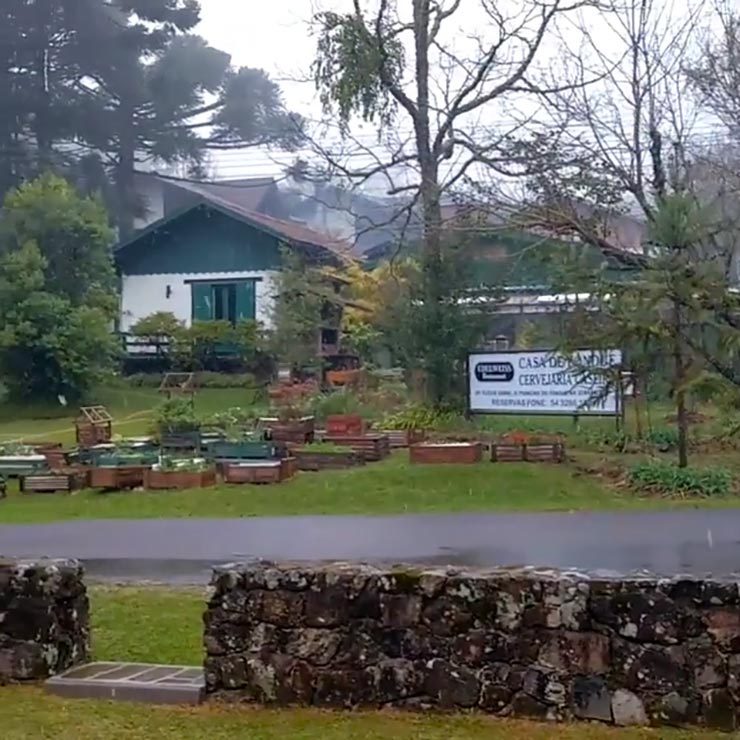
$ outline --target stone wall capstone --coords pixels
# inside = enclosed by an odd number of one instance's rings
[[[37,561],[0,559],[0,684],[10,682],[40,680],[89,659],[89,605],[81,564],[72,560],[41,560]]]
[[[737,582],[646,577],[604,578],[572,573],[523,569],[480,570],[389,568],[342,564],[323,565],[253,563],[216,568],[204,624],[206,690],[211,697],[272,704],[298,704],[328,707],[383,706],[476,710],[499,715],[553,720],[582,719],[618,724],[699,724],[730,731],[740,727],[740,594]]]

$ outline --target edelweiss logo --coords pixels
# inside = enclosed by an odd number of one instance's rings
[[[476,379],[481,382],[508,382],[512,380],[514,376],[514,368],[512,364],[508,362],[487,362],[476,364],[474,370]]]

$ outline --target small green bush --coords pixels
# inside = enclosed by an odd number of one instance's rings
[[[185,432],[200,429],[201,423],[196,414],[190,400],[185,398],[174,397],[165,401],[155,408],[154,419],[158,431],[175,432]]]
[[[349,390],[342,389],[334,392],[318,394],[312,401],[310,405],[313,414],[320,419],[325,419],[329,416],[334,415],[357,414],[362,412],[362,405],[356,394]]]
[[[722,468],[680,468],[672,464],[660,461],[647,461],[634,466],[629,471],[629,482],[637,489],[659,492],[669,494],[713,496],[725,495],[730,492],[733,478],[731,472]]]
[[[386,415],[377,426],[382,429],[393,430],[422,429],[439,431],[456,430],[462,429],[468,425],[467,421],[459,414],[455,412],[439,410],[420,405],[415,405],[393,414]]]
[[[679,438],[678,428],[674,427],[666,427],[662,428],[651,429],[646,436],[646,441],[663,451],[674,449],[678,446]]]
[[[209,388],[220,389],[243,388],[255,391],[259,387],[254,375],[250,373],[236,374],[212,372],[201,372],[195,374],[195,383],[197,388]],[[131,387],[159,388],[163,377],[162,373],[136,373],[125,378],[125,382]]]
[[[300,449],[308,453],[320,453],[335,454],[352,452],[352,447],[326,442],[313,442],[303,445]]]

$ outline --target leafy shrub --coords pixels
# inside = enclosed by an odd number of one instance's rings
[[[672,464],[659,461],[649,461],[633,466],[629,472],[629,481],[635,488],[669,494],[715,496],[728,494],[731,490],[732,480],[732,474],[728,470],[721,468],[680,468]]]
[[[386,415],[379,424],[379,428],[393,430],[424,429],[442,431],[452,429],[458,429],[466,425],[465,421],[458,413],[440,410],[420,405],[415,405],[393,414]]]
[[[37,454],[33,447],[16,442],[8,442],[0,444],[0,456],[32,456]]]
[[[352,451],[352,447],[326,442],[313,442],[302,446],[300,449],[308,453],[325,453],[330,454],[347,453]]]
[[[190,400],[183,398],[174,397],[165,401],[155,409],[154,420],[159,431],[176,432],[183,432],[196,430],[200,428],[201,423],[197,416]]]
[[[239,388],[254,390],[258,388],[257,379],[250,373],[241,373],[237,374],[212,372],[202,372],[195,375],[195,385],[199,388],[214,388],[218,389]],[[163,375],[159,373],[137,373],[124,378],[127,384],[134,387],[153,388],[159,388],[162,381]]]
[[[632,441],[632,437],[623,431],[609,430],[589,430],[583,433],[584,442],[589,446],[601,449],[612,449],[619,452],[623,452],[628,444]]]
[[[182,472],[197,473],[209,471],[213,466],[209,461],[203,458],[181,459],[169,457],[163,457],[159,465],[155,466],[155,469],[165,472]]]
[[[185,324],[181,321],[177,319],[173,313],[161,311],[139,319],[131,328],[131,333],[137,336],[153,338],[159,337],[164,338],[171,338],[185,330]]]
[[[310,403],[314,414],[317,418],[324,419],[328,416],[360,413],[362,404],[357,396],[352,392],[346,389],[324,394],[318,394]]]
[[[678,446],[679,438],[678,429],[675,427],[666,427],[662,428],[651,429],[646,436],[646,441],[663,451],[674,449]]]

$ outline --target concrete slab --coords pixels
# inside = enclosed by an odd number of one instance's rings
[[[99,662],[77,667],[47,680],[44,686],[49,693],[67,698],[87,698],[162,704],[196,705],[203,701],[205,689],[203,670],[197,667],[128,663]]]

